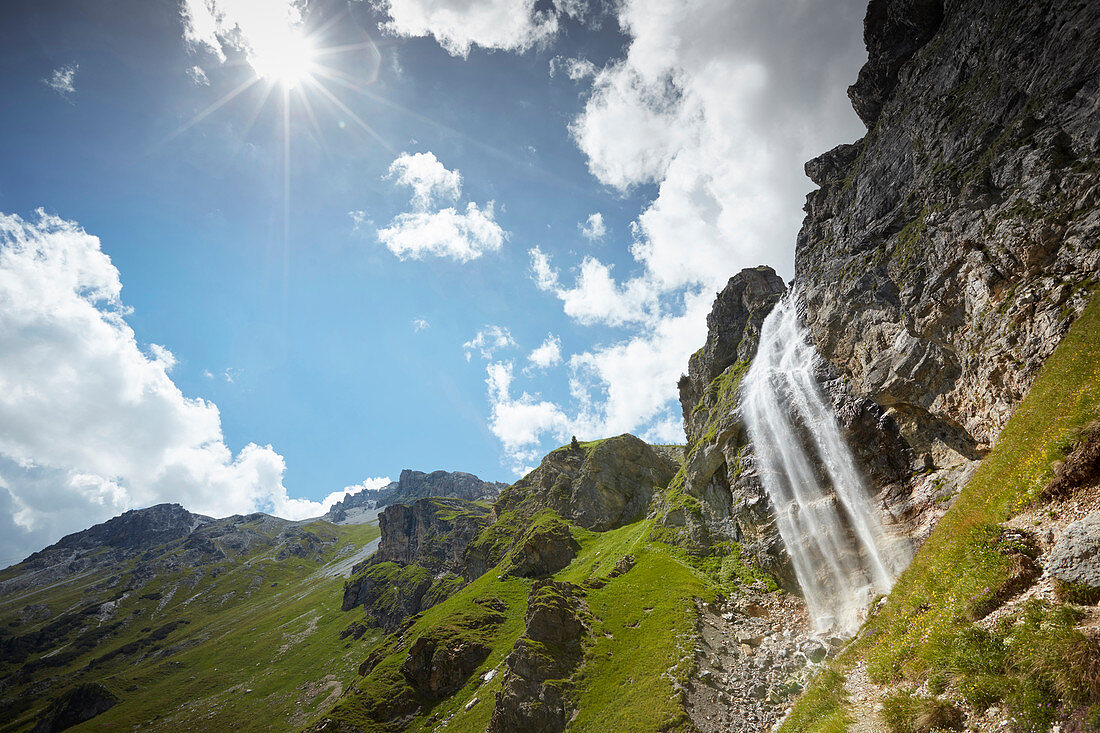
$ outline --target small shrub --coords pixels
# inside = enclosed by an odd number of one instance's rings
[[[899,692],[884,698],[882,711],[883,719],[891,733],[932,733],[933,731],[956,730],[962,728],[963,716],[961,711],[948,701],[936,698],[922,698],[907,692]]]

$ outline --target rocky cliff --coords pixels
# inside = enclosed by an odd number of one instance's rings
[[[367,560],[353,568],[352,577],[345,585],[342,606],[344,612],[361,606],[370,621],[388,630],[396,629],[408,618],[438,603],[462,587],[467,568],[464,557],[467,546],[492,522],[489,505],[450,498],[424,498],[411,503],[390,505],[378,516],[381,535],[377,551]]]
[[[915,451],[921,468],[942,467],[982,457],[1083,305],[1100,268],[1100,133],[1096,110],[1100,81],[1100,8],[1097,4],[1051,0],[1026,3],[874,0],[868,10],[864,33],[870,57],[848,94],[870,131],[857,143],[840,146],[807,163],[806,172],[821,188],[808,196],[796,251],[796,274],[815,344],[858,393],[888,409]]]
[[[825,361],[817,374],[882,506],[920,541],[983,456],[1042,365],[1085,304],[1100,267],[1100,127],[1097,123],[1099,15],[1095,2],[981,3],[873,0],[864,26],[869,59],[848,94],[870,132],[856,143],[841,145],[806,164],[806,172],[821,188],[807,196],[805,220],[797,241],[795,278],[813,339]],[[705,345],[692,357],[679,387],[688,445],[685,466],[663,511],[663,524],[683,530],[697,547],[721,538],[741,541],[757,564],[790,581],[736,406],[739,383],[754,353],[762,319],[785,290],[782,281],[767,267],[737,273],[714,301]]]

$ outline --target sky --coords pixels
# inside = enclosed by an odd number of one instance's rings
[[[0,567],[124,510],[170,501],[212,516],[263,510],[289,519],[316,516],[347,492],[384,484],[403,469],[468,471],[488,480],[514,481],[559,444],[630,432],[660,444],[684,441],[675,382],[702,341],[713,296],[739,269],[768,263],[789,280],[804,196],[814,187],[801,170],[805,160],[865,133],[844,93],[864,62],[860,0],[104,0],[13,0],[0,6],[0,405]]]

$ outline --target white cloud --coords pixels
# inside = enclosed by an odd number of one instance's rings
[[[428,255],[450,258],[460,262],[466,262],[480,257],[485,253],[499,250],[509,235],[496,221],[493,200],[480,207],[475,202],[467,202],[464,212],[452,207],[431,209],[442,201],[459,199],[462,188],[461,174],[456,170],[448,170],[432,152],[411,155],[403,153],[391,164],[388,175],[396,178],[398,183],[412,189],[412,205],[415,211],[398,214],[387,227],[377,230],[378,239],[400,259],[420,259]]]
[[[226,444],[216,404],[183,395],[167,374],[176,359],[165,347],[150,344],[147,357],[126,319],[129,312],[122,302],[119,273],[96,239],[77,225],[39,211],[36,222],[0,213],[0,560],[13,561],[65,534],[129,509],[167,501],[178,501],[194,511],[215,515],[262,510],[291,518],[319,515],[324,510],[319,503],[290,498],[282,483],[285,461],[272,447],[249,443],[234,456]]]
[[[659,315],[659,295],[645,278],[634,278],[620,285],[613,277],[611,267],[590,256],[585,257],[581,264],[573,288],[561,286],[558,271],[552,267],[549,257],[537,246],[530,251],[532,278],[540,289],[552,293],[562,301],[565,313],[578,322],[585,325],[605,324],[613,327],[653,322]]]
[[[636,265],[625,279],[616,280],[610,264],[584,255],[569,286],[547,252],[537,247],[530,250],[530,274],[537,286],[561,299],[564,312],[579,323],[612,325],[629,329],[624,339],[574,356],[569,360],[571,399],[558,405],[523,392],[512,398],[512,372],[499,365],[490,375],[491,426],[507,425],[513,436],[494,428],[512,459],[519,462],[545,437],[615,434],[629,429],[653,440],[681,440],[675,384],[691,353],[703,343],[712,295],[739,269],[767,262],[789,276],[804,194],[812,187],[801,172],[804,160],[863,133],[844,93],[865,57],[860,36],[863,0],[826,3],[702,0],[673,4],[658,0],[624,0],[616,5],[619,25],[630,39],[624,56],[595,72],[584,108],[569,128],[593,175],[603,184],[624,191],[655,184],[656,195],[633,224],[631,254]],[[552,61],[552,73],[571,70],[566,58]],[[576,74],[584,79],[591,70],[579,64]]]
[[[164,368],[165,372],[170,372],[174,366],[179,362],[174,354],[164,346],[155,343],[149,345],[149,349],[154,361],[158,363]]]
[[[686,297],[681,315],[657,320],[627,340],[572,356],[569,360],[571,402],[564,406],[525,391],[513,397],[514,368],[512,362],[492,362],[487,367],[487,393],[490,409],[489,428],[501,443],[514,469],[526,465],[539,457],[542,440],[549,438],[563,441],[574,435],[592,438],[634,432],[653,442],[682,443],[684,438],[679,413],[670,394],[689,357],[706,338],[706,313],[710,307],[710,294]]]
[[[400,259],[421,259],[427,255],[448,257],[459,262],[466,262],[480,257],[487,252],[498,251],[507,237],[506,233],[495,220],[494,205],[490,200],[483,209],[473,202],[468,203],[463,213],[452,207],[432,212],[421,211],[398,214],[387,228],[378,230],[378,239]]]
[[[555,291],[559,286],[559,274],[550,264],[549,256],[537,246],[528,251],[531,261],[531,275],[538,288],[545,291]]]
[[[194,65],[186,70],[187,75],[193,82],[196,86],[209,86],[210,82],[204,70],[199,65]]]
[[[864,57],[859,31],[864,3],[851,0],[820,8],[803,3],[777,5],[767,0],[750,0],[732,5],[722,0],[691,0],[684,7],[657,0],[627,0],[618,7],[619,21],[631,39],[625,56],[598,72],[584,109],[571,126],[575,140],[588,159],[590,171],[603,183],[623,190],[655,182],[659,192],[637,221],[633,254],[652,283],[664,290],[701,285],[714,290],[739,268],[769,262],[789,274],[804,193],[811,187],[801,170],[804,161],[842,141],[856,138],[863,132],[844,93]]]
[[[347,213],[352,220],[354,229],[357,230],[365,229],[366,227],[373,226],[373,221],[364,210],[354,210]]]
[[[589,240],[594,242],[603,238],[606,234],[606,227],[603,218],[602,213],[596,212],[589,216],[585,222],[578,224],[582,236]]]
[[[220,62],[226,61],[230,52],[242,53],[258,76],[265,77],[277,76],[280,70],[285,68],[286,49],[302,49],[302,10],[305,4],[299,0],[181,0],[181,13],[184,38],[193,50],[209,52]]]
[[[560,72],[564,72],[571,81],[579,81],[595,76],[598,70],[597,66],[589,60],[581,57],[571,58],[556,55],[549,63],[549,72],[551,77],[555,77]]]
[[[413,319],[412,324],[414,333],[418,333],[423,330],[430,328],[430,323],[425,319],[421,317]]]
[[[555,12],[535,10],[536,0],[397,0],[377,0],[375,6],[390,17],[382,27],[385,31],[399,36],[414,37],[433,37],[451,55],[466,57],[473,46],[491,49],[523,52],[556,33],[558,26],[558,17]],[[573,0],[568,5],[579,7],[580,3]]]
[[[538,458],[538,443],[546,433],[561,439],[569,434],[571,421],[561,408],[551,402],[542,400],[525,392],[514,398],[511,394],[514,366],[512,362],[491,362],[487,367],[488,398],[491,410],[489,425],[491,431],[502,443],[506,451],[516,465],[528,464]]]
[[[75,77],[79,68],[78,64],[73,63],[62,66],[52,71],[51,75],[47,78],[41,81],[60,95],[67,98],[75,93]]]
[[[473,339],[463,344],[466,360],[471,361],[472,352],[477,351],[486,360],[492,359],[496,351],[511,348],[515,348],[517,344],[508,329],[497,325],[488,325],[477,332]]]
[[[559,337],[552,334],[548,334],[545,340],[528,355],[529,366],[535,368],[544,370],[562,363],[561,341]]]
[[[318,503],[327,511],[334,504],[344,499],[348,496],[358,493],[365,490],[375,490],[383,488],[392,483],[392,479],[388,476],[384,477],[371,477],[363,480],[360,483],[348,486],[341,490],[330,493]]]
[[[389,168],[388,177],[396,178],[398,183],[410,187],[413,191],[413,204],[422,211],[442,201],[456,201],[462,193],[462,175],[456,170],[449,170],[440,162],[432,152],[410,154],[404,153],[392,162]]]

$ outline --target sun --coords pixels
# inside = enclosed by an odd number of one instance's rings
[[[311,39],[294,29],[288,29],[286,33],[281,33],[279,39],[271,39],[260,48],[253,48],[249,61],[258,77],[290,89],[311,78],[317,67],[315,62],[318,51]]]

